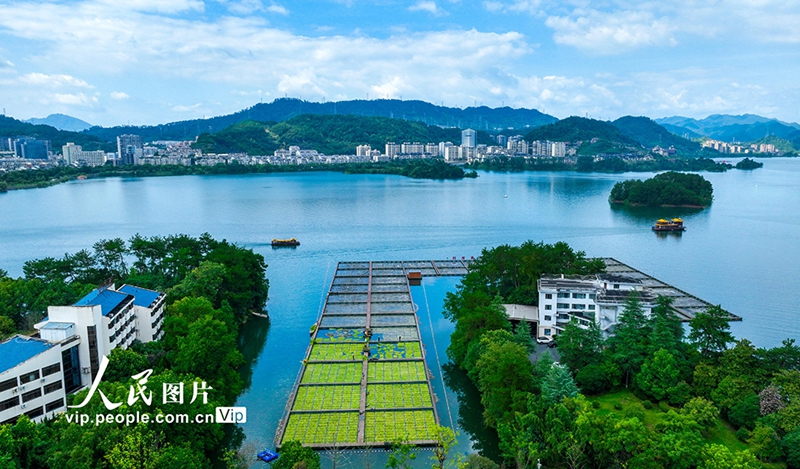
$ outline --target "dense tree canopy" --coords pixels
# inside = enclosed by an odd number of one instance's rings
[[[609,202],[620,204],[657,207],[662,206],[682,206],[705,207],[709,206],[713,199],[713,189],[711,183],[701,176],[696,174],[687,174],[671,171],[654,176],[644,181],[638,180],[629,180],[616,183],[609,196]]]

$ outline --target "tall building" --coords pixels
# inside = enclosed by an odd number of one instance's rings
[[[371,152],[371,146],[369,145],[360,145],[356,147],[356,156],[370,156]]]
[[[566,142],[550,142],[549,156],[554,157],[566,157]]]
[[[439,145],[433,143],[429,143],[425,145],[425,153],[430,155],[431,157],[435,157],[439,156]]]
[[[466,129],[462,131],[462,138],[461,145],[462,147],[475,148],[477,144],[477,131],[470,129]]]
[[[126,134],[117,137],[118,157],[117,165],[133,165],[138,163],[139,158],[141,158],[143,154],[143,146],[141,137],[137,135]]]
[[[401,145],[393,142],[390,142],[385,145],[385,153],[388,158],[392,159],[401,153]]]
[[[50,142],[46,140],[39,140],[29,137],[21,137],[13,140],[13,150],[17,157],[27,159],[48,159],[50,150]]]

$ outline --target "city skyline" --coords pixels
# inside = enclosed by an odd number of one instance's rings
[[[800,38],[800,5],[787,1],[723,0],[715,3],[666,1],[655,4],[633,4],[619,0],[605,2],[495,1],[321,1],[314,4],[252,0],[139,0],[122,5],[107,0],[11,2],[0,7],[0,104],[10,116],[23,119],[61,112],[98,125],[147,125],[226,114],[286,95],[312,101],[385,98],[418,99],[454,107],[479,105],[535,108],[560,118],[579,114],[608,120],[626,115],[706,117],[711,114],[758,114],[791,122],[800,121],[800,87],[792,79],[800,67],[796,48]]]

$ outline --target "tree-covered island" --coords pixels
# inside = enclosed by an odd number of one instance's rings
[[[703,208],[711,205],[713,198],[713,189],[712,184],[700,175],[681,173],[671,171],[662,173],[644,181],[638,179],[619,182],[614,185],[609,196],[609,202],[613,204],[621,204],[633,206],[660,207],[682,207]]]
[[[752,159],[748,158],[744,158],[744,159],[738,162],[735,166],[736,169],[748,170],[757,169],[763,167],[763,162],[757,162]]]

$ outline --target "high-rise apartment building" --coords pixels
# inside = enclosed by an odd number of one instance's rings
[[[117,165],[133,165],[138,163],[139,158],[141,158],[143,154],[143,146],[141,137],[137,135],[126,134],[117,137],[118,156]]]
[[[462,131],[462,138],[461,145],[462,147],[475,148],[477,144],[477,131],[470,129],[466,129]]]

